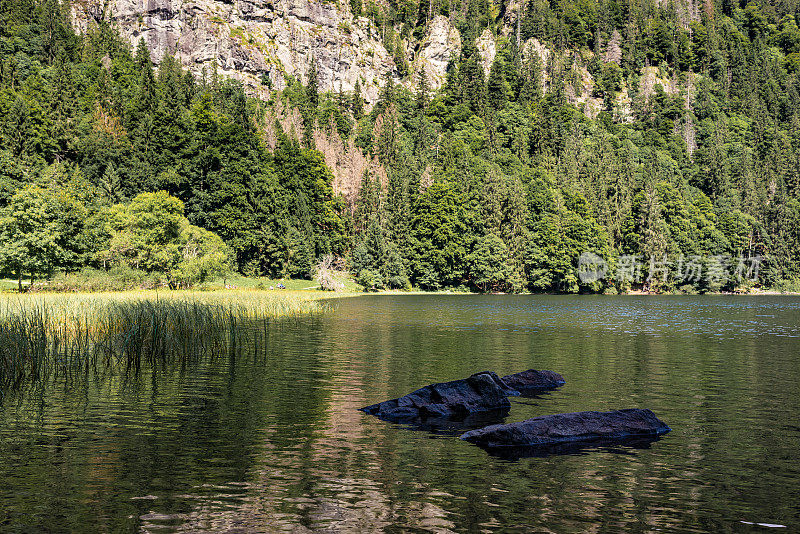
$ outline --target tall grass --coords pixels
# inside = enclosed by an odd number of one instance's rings
[[[143,366],[184,366],[202,358],[240,354],[244,346],[257,352],[265,350],[268,337],[267,325],[272,319],[320,313],[328,309],[316,293],[299,294],[231,291],[227,292],[170,292],[157,294],[150,292],[62,295],[29,295],[0,297],[0,391],[48,376],[70,377],[91,372],[111,369],[138,370]]]

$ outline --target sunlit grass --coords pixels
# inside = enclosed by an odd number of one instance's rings
[[[238,289],[256,289],[269,290],[270,287],[276,288],[279,284],[283,284],[288,290],[300,290],[307,291],[319,290],[320,284],[316,281],[284,278],[278,279],[262,277],[246,277],[235,273],[224,278],[202,284],[204,289],[212,289],[216,290],[224,288],[226,285],[235,287]],[[358,292],[362,288],[349,277],[343,276],[340,281],[343,283],[345,292]]]
[[[72,312],[76,311],[87,312],[95,311],[106,305],[140,301],[167,302],[190,302],[210,305],[239,306],[256,315],[265,315],[273,317],[320,311],[326,306],[322,300],[335,295],[319,291],[265,291],[254,289],[235,289],[231,290],[197,291],[144,290],[138,291],[86,293],[8,293],[0,294],[0,318],[7,313],[33,306],[45,305],[52,311]]]
[[[245,345],[257,353],[264,350],[268,339],[267,324],[274,319],[324,313],[331,308],[322,300],[332,294],[315,291],[224,290],[220,291],[138,291],[113,293],[39,294],[0,294],[0,389],[17,386],[24,382],[52,375],[68,376],[103,369],[139,370],[142,365],[184,365],[202,358],[239,353]]]

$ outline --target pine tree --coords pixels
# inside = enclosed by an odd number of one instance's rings
[[[501,55],[497,54],[492,64],[487,84],[487,93],[488,105],[494,110],[498,111],[503,109],[506,105],[508,101],[508,94],[510,91],[505,75],[506,65]]]
[[[307,104],[311,112],[314,112],[317,108],[319,104],[319,78],[317,61],[315,56],[312,56],[311,64],[307,75],[306,96]]]
[[[364,109],[364,101],[361,93],[361,89],[360,80],[357,80],[353,92],[351,100],[351,110],[354,119],[358,121],[363,117]]]
[[[381,109],[385,109],[395,103],[395,93],[394,80],[390,71],[386,75],[379,96],[378,105]]]
[[[135,56],[135,62],[138,69],[140,71],[146,68],[152,68],[152,63],[151,59],[150,52],[143,37],[140,38],[137,44]]]
[[[41,12],[41,21],[43,46],[45,54],[45,60],[51,65],[63,50],[65,41],[68,33],[68,28],[65,15],[58,0],[45,0],[42,5]]]
[[[381,186],[377,176],[372,177],[369,169],[365,169],[362,175],[361,184],[356,202],[354,217],[354,226],[357,233],[365,230],[371,221],[377,217],[380,210]]]
[[[420,0],[419,4],[418,9],[417,17],[415,27],[426,26],[431,17],[431,0]]]
[[[415,104],[417,108],[422,114],[427,107],[429,100],[429,85],[426,72],[423,67],[420,72],[419,79],[417,86]]]
[[[475,49],[469,57],[462,61],[459,69],[462,100],[468,104],[473,113],[480,117],[484,117],[487,103],[486,92],[486,86],[483,68],[480,62],[480,53]]]

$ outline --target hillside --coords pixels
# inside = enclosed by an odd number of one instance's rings
[[[306,82],[312,61],[316,61],[318,82],[323,91],[354,91],[357,81],[367,102],[375,103],[383,80],[387,74],[400,78],[401,73],[395,63],[397,49],[386,50],[385,29],[378,27],[365,17],[354,17],[349,7],[327,2],[281,0],[277,2],[259,0],[230,2],[207,0],[189,3],[168,0],[141,2],[118,0],[104,3],[92,1],[73,4],[71,13],[76,29],[84,32],[99,21],[107,21],[135,47],[142,38],[156,63],[166,54],[172,55],[199,77],[204,67],[209,75],[214,68],[222,75],[242,81],[251,94],[265,96],[270,89],[281,90],[287,87],[290,76]],[[430,25],[424,42],[416,42],[415,71],[424,69],[435,85],[441,85],[450,54],[459,52],[458,32],[445,17],[437,17]],[[410,55],[409,45],[398,43],[402,57]]]
[[[308,276],[321,254],[342,256],[367,287],[463,287],[481,290],[618,291],[641,286],[653,290],[707,291],[755,285],[786,287],[800,279],[800,117],[798,3],[650,2],[450,2],[231,2],[110,1],[106,3],[14,0],[2,3],[1,169],[4,211],[19,209],[22,194],[35,185],[73,197],[90,216],[145,191],[165,190],[182,200],[190,223],[219,234],[231,251],[236,269],[249,274]],[[6,268],[53,272],[100,264],[91,224],[62,219],[51,223],[82,238],[80,250],[69,250],[73,238],[58,245],[66,252],[26,264],[20,251],[6,254]],[[579,255],[589,251],[608,263],[607,279],[595,282],[578,277]],[[761,257],[758,281],[735,277]],[[687,278],[687,264],[704,274]]]
[[[294,77],[307,84],[311,63],[316,61],[317,79],[321,91],[353,93],[357,84],[367,105],[374,105],[387,75],[397,84],[412,90],[423,71],[431,90],[437,90],[444,84],[449,60],[459,61],[465,14],[444,5],[376,2],[320,2],[315,0],[251,1],[231,2],[208,0],[187,3],[175,0],[137,2],[130,0],[86,1],[71,3],[70,15],[73,27],[82,34],[100,22],[108,22],[134,49],[142,39],[155,62],[159,63],[165,54],[171,55],[198,77],[216,70],[221,75],[241,81],[253,96],[268,97],[271,91],[285,89]],[[513,40],[526,59],[538,55],[544,89],[547,83],[547,64],[552,52],[552,43],[545,44],[535,37],[530,20],[518,17],[520,5],[489,5],[483,6],[495,20],[472,39],[480,55],[486,77],[498,50]],[[571,50],[576,79],[567,97],[593,118],[603,108],[603,100],[597,94],[597,83],[587,64],[596,53],[601,61],[622,64],[621,34],[615,29],[609,35],[598,38],[593,51]],[[657,82],[673,95],[685,86],[685,80],[679,81],[656,66],[638,69],[641,81],[636,88],[623,87],[614,103],[624,116],[629,116],[631,95],[640,92],[651,93]],[[699,20],[696,6],[686,5],[681,9],[683,26],[692,18]]]

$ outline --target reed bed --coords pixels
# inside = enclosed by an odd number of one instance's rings
[[[204,358],[239,354],[245,346],[257,352],[265,350],[268,337],[267,325],[273,319],[321,313],[329,309],[319,293],[269,293],[258,291],[219,291],[215,292],[133,292],[100,294],[0,295],[0,391],[49,376],[71,377],[95,371],[121,369],[127,372],[140,370],[142,366],[183,366]]]

